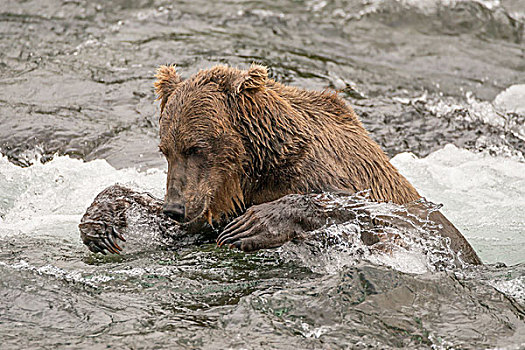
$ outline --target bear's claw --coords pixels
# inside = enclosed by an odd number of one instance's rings
[[[268,203],[267,204],[252,206],[248,211],[231,222],[217,238],[217,244],[220,246],[226,245],[231,248],[236,248],[246,252],[252,252],[261,249],[273,248],[278,247],[294,238],[294,232],[279,226],[279,220],[276,221],[272,214],[272,205]]]
[[[243,230],[240,228],[232,232],[230,232],[225,235],[218,238],[217,243],[220,246],[225,245],[229,245],[241,249],[245,251],[243,243],[247,238],[253,238],[257,236],[263,230],[258,226],[250,227],[254,224],[250,222],[245,225],[250,228]]]
[[[230,223],[221,234],[217,239],[217,243],[220,247],[225,244],[229,244],[241,238],[252,236],[254,227],[253,227],[256,222],[253,216],[252,212],[248,212],[246,216],[239,217]]]
[[[113,227],[102,221],[86,221],[80,223],[79,227],[84,244],[88,246],[89,250],[95,253],[101,253],[105,255],[108,253],[119,254],[122,249],[116,242],[117,238],[124,242],[126,241],[122,234]]]

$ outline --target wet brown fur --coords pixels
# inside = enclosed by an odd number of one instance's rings
[[[391,201],[398,204],[405,204],[421,198],[414,187],[395,169],[379,146],[371,139],[354,112],[336,93],[311,91],[283,85],[269,78],[265,67],[253,65],[246,71],[226,66],[216,66],[207,70],[203,70],[186,80],[182,80],[173,66],[161,66],[157,71],[155,86],[161,105],[160,128],[160,148],[168,160],[168,174],[166,202],[184,202],[187,220],[203,217],[207,220],[233,214],[246,207],[275,200],[289,194],[303,194],[334,190],[343,190],[353,193],[367,189],[372,200],[382,202]]]

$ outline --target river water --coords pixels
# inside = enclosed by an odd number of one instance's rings
[[[48,0],[16,2],[3,0],[0,13],[0,340],[2,349],[81,348],[327,349],[350,348],[521,349],[525,347],[525,8],[524,0],[276,1],[116,1]],[[91,254],[81,243],[77,226],[85,209],[102,189],[116,182],[163,197],[166,165],[157,149],[157,106],[152,88],[154,70],[159,64],[176,63],[184,77],[220,62],[245,68],[254,61],[269,66],[271,77],[292,85],[313,89],[336,89],[354,108],[373,137],[392,158],[394,164],[426,198],[443,205],[441,210],[462,231],[486,265],[479,267],[434,266],[431,252],[414,247],[381,254],[360,253],[352,246],[313,247],[291,242],[279,249],[249,254],[219,248],[209,244],[173,250],[145,234],[146,228],[129,232],[124,254],[116,257]],[[346,225],[327,228],[325,232],[336,236],[351,230]]]

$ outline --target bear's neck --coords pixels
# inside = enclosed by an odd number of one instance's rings
[[[341,190],[353,193],[369,190],[370,200],[385,202],[391,201],[400,204],[411,202],[421,197],[414,188],[395,168],[376,142],[372,140],[351,108],[341,99],[335,93],[308,91],[286,86],[270,81],[265,89],[241,96],[237,111],[245,111],[238,114],[236,123],[240,128],[239,133],[244,136],[244,143],[249,160],[245,167],[246,176],[242,185],[246,203],[251,205],[271,201],[292,193],[314,193],[333,190]]]

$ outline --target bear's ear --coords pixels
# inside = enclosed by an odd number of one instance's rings
[[[237,80],[236,80],[234,88],[237,93],[239,93],[245,90],[256,89],[263,87],[265,85],[268,78],[268,72],[266,67],[259,65],[252,64],[248,71],[247,71]]]
[[[161,100],[161,116],[164,109],[166,103],[169,97],[177,87],[182,81],[181,77],[177,73],[174,65],[161,65],[157,70],[155,76],[157,79],[154,84],[155,92],[157,96],[157,100]]]

